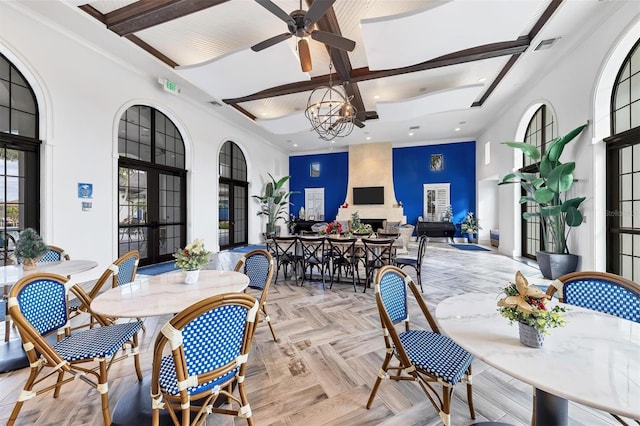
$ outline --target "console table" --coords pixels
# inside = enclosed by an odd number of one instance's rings
[[[456,226],[451,222],[433,222],[419,221],[417,224],[416,234],[418,237],[424,235],[430,237],[453,238],[456,232]]]

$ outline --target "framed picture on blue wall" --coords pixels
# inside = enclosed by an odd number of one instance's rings
[[[312,162],[310,165],[310,177],[320,177],[320,163],[318,162]]]
[[[433,171],[438,171],[443,170],[443,155],[441,154],[432,154],[430,158],[430,170]]]

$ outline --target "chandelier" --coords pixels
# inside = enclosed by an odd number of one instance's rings
[[[313,90],[308,99],[305,115],[310,122],[313,128],[322,140],[330,141],[338,137],[346,137],[353,131],[355,115],[357,111],[350,102],[350,98],[346,96],[343,86],[334,87],[332,84],[332,64],[330,61],[329,68],[329,86],[320,86]]]

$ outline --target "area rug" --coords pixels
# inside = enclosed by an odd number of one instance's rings
[[[460,250],[477,251],[490,251],[490,250],[477,245],[471,244],[451,244],[449,245],[453,247]]]
[[[180,269],[175,266],[175,261],[168,261],[170,262],[165,262],[157,264],[147,266],[139,267],[137,270],[137,274],[146,275],[157,275],[168,272],[174,271]]]
[[[245,253],[258,249],[267,249],[266,245],[258,245],[252,244],[254,245],[251,245],[236,247],[230,250],[230,251],[235,252]]]

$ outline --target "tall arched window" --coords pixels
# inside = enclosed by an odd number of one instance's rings
[[[554,117],[552,111],[543,104],[536,110],[527,127],[525,135],[524,142],[537,147],[541,153],[545,152],[546,144],[550,142],[555,138],[554,127]],[[522,219],[522,233],[521,238],[522,244],[521,251],[523,256],[532,259],[536,259],[536,252],[545,249],[542,245],[542,231],[539,217],[532,217],[528,220]],[[538,173],[538,164],[523,154],[523,166],[521,172]],[[536,211],[537,207],[534,203],[528,202],[522,205],[522,212],[529,211]]]
[[[219,244],[221,249],[227,248],[247,243],[248,225],[248,196],[247,167],[244,155],[239,147],[230,140],[223,144],[219,154]]]
[[[39,196],[40,162],[39,151],[38,106],[33,90],[21,73],[7,58],[0,54],[0,259],[5,265],[9,262],[19,231],[27,227],[39,229]]]
[[[174,252],[180,247],[186,246],[186,179],[184,142],[180,133],[172,121],[161,112],[151,107],[140,105],[136,105],[129,108],[120,119],[118,139],[119,151],[119,255],[134,249],[140,251],[140,261],[142,265],[171,260]]]
[[[605,139],[607,151],[607,271],[621,275],[633,281],[640,281],[640,39],[631,50],[618,73],[611,101],[611,110],[612,136]]]

